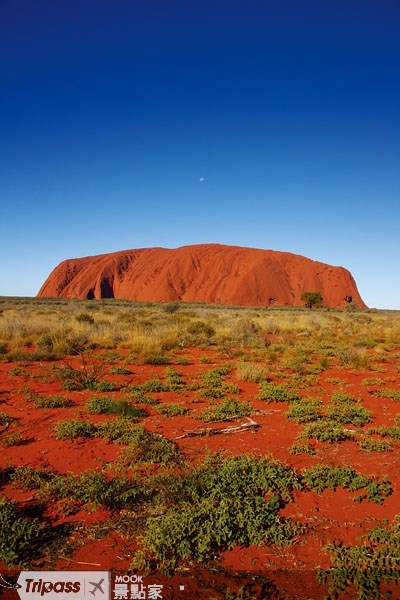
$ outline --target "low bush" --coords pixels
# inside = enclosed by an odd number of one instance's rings
[[[24,445],[29,442],[28,441],[21,433],[17,432],[13,433],[11,433],[6,436],[4,436],[0,439],[0,443],[1,445],[6,447],[11,446],[15,446]]]
[[[73,405],[72,399],[71,400],[59,395],[49,396],[45,396],[35,395],[33,398],[35,408],[67,408]]]
[[[0,412],[0,426],[8,425],[16,421],[18,419],[16,418],[11,416],[4,412]]]
[[[267,380],[270,373],[269,369],[263,364],[252,362],[242,362],[237,364],[237,376],[239,380],[257,383]]]
[[[400,554],[400,519],[397,515],[390,527],[386,521],[382,527],[372,529],[363,537],[361,545],[347,546],[342,542],[336,541],[326,546],[324,550],[329,553],[333,566],[327,569],[319,571],[317,577],[320,583],[329,586],[327,600],[332,600],[341,597],[344,592],[347,598],[350,591],[353,598],[377,600],[381,598],[392,596],[387,590],[388,583],[397,587],[400,582],[399,558]]]
[[[130,369],[123,367],[119,366],[115,366],[110,369],[110,374],[115,374],[128,375],[132,374],[132,371]]]
[[[180,404],[174,403],[170,403],[168,404],[161,404],[155,407],[155,410],[159,413],[167,417],[182,416],[188,413],[188,409]]]
[[[293,455],[307,454],[314,455],[316,454],[315,450],[311,445],[307,444],[302,444],[296,443],[289,447],[288,449],[289,453]]]
[[[399,401],[400,399],[400,390],[399,390],[392,388],[388,388],[384,389],[376,390],[370,392],[372,395],[379,398],[390,399],[397,401]]]
[[[288,388],[282,384],[278,384],[267,382],[262,382],[260,385],[260,391],[257,397],[261,400],[268,402],[295,402],[300,400],[300,397],[298,393]]]
[[[32,547],[37,545],[44,528],[43,524],[37,518],[29,518],[21,515],[15,503],[5,498],[0,498],[0,560],[4,561],[9,567],[16,566],[23,567],[32,556]]]
[[[286,415],[289,419],[291,419],[297,423],[306,423],[315,421],[319,419],[321,415],[320,411],[321,403],[320,399],[311,399],[305,398],[300,401],[293,402],[289,405],[289,409]]]
[[[214,405],[206,408],[199,413],[196,417],[206,422],[213,421],[222,421],[229,420],[235,417],[243,417],[250,416],[253,410],[251,404],[246,401],[242,401],[232,398],[227,398]]]
[[[102,397],[92,397],[86,402],[85,407],[90,414],[110,414],[133,419],[138,419],[147,416],[146,411],[131,404],[125,399],[116,400],[107,396]]]
[[[371,421],[371,413],[365,407],[354,405],[343,405],[337,404],[328,408],[327,415],[330,420],[336,423],[343,424],[351,424],[361,426]]]
[[[358,446],[363,450],[367,452],[384,452],[393,450],[393,446],[388,442],[384,440],[377,440],[373,438],[368,436],[364,436],[357,442]]]
[[[183,378],[181,373],[171,367],[167,367],[164,372],[165,380],[166,385],[169,391],[173,391],[178,392],[186,387],[186,383]]]
[[[105,365],[101,362],[97,362],[89,355],[81,354],[81,365],[79,369],[69,364],[63,366],[55,369],[56,375],[62,382],[63,389],[71,390],[82,390],[86,389],[94,391],[111,391],[115,389],[115,384],[102,380],[105,370]]]
[[[341,467],[325,465],[318,465],[303,470],[303,482],[309,489],[319,494],[326,489],[334,490],[339,486],[350,491],[357,491],[363,489],[365,492],[357,496],[353,499],[360,502],[365,499],[379,504],[383,503],[385,497],[391,494],[393,490],[390,484],[386,478],[369,477],[359,473],[347,465]]]
[[[381,426],[377,428],[370,428],[367,433],[375,433],[380,435],[383,437],[389,437],[394,440],[399,441],[400,441],[400,427],[398,426]]]
[[[11,475],[11,480],[15,483],[19,485],[23,489],[27,490],[38,489],[42,487],[47,482],[55,476],[54,472],[49,470],[43,469],[36,469],[32,467],[28,466],[19,466],[21,467],[16,467]]]
[[[225,398],[227,394],[235,394],[240,392],[238,385],[224,381],[223,376],[229,373],[230,368],[226,369],[222,367],[217,368],[203,373],[201,381],[198,386],[198,393],[201,397],[209,399],[220,399]]]
[[[279,462],[264,458],[258,459],[244,455],[237,457],[212,456],[201,465],[174,476],[158,480],[159,495],[162,502],[159,515],[148,518],[143,542],[144,550],[136,553],[133,564],[136,568],[148,570],[154,568],[166,573],[172,573],[179,565],[188,561],[202,562],[213,558],[221,552],[239,546],[259,545],[270,542],[284,545],[292,542],[301,529],[299,524],[280,515],[281,508],[291,500],[293,490],[301,488],[301,482],[295,471]]]
[[[87,438],[91,438],[95,437],[98,433],[98,427],[94,423],[77,419],[73,419],[71,420],[65,421],[57,423],[54,429],[55,433],[56,439],[64,440],[68,440],[72,441],[79,437]]]
[[[322,420],[317,422],[313,422],[306,425],[298,438],[300,440],[316,439],[320,441],[326,441],[330,443],[338,442],[353,438],[353,434],[345,430],[337,424],[328,421]]]
[[[103,506],[114,511],[124,508],[132,508],[145,498],[147,494],[141,484],[133,478],[116,477],[110,478],[104,473],[97,471],[87,471],[81,474],[69,473],[65,475],[55,475],[41,487],[38,493],[38,498],[46,502],[61,501],[60,507],[63,514],[73,514],[84,507],[88,509]]]
[[[123,443],[127,444],[127,448],[123,449],[120,458],[121,462],[126,466],[134,466],[138,463],[152,463],[167,464],[179,460],[180,454],[175,443],[168,440],[162,435],[148,431],[141,425],[132,426],[123,438]]]
[[[156,354],[150,353],[152,354],[145,354],[142,359],[143,364],[160,365],[165,365],[170,363],[171,359],[169,355],[165,354]]]

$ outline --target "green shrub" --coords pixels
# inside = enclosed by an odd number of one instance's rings
[[[178,311],[180,307],[180,303],[178,302],[169,302],[164,305],[164,311],[167,313],[172,314]]]
[[[22,566],[32,557],[32,547],[36,545],[43,531],[43,525],[35,518],[24,517],[19,514],[15,503],[5,498],[0,498],[0,560],[4,561],[8,567],[17,566]]]
[[[96,436],[98,432],[98,427],[93,423],[76,419],[75,419],[62,422],[58,422],[54,429],[56,436],[56,438],[62,440],[66,439],[72,441],[79,437],[88,438],[92,438]]]
[[[26,444],[28,440],[22,436],[22,434],[18,432],[14,433],[12,433],[6,436],[3,436],[0,441],[1,445],[6,447],[11,446],[25,445]]]
[[[188,409],[181,405],[176,403],[171,403],[167,404],[161,404],[156,406],[155,410],[159,413],[167,417],[178,416],[182,416],[188,413]]]
[[[201,356],[199,360],[200,363],[205,364],[211,364],[213,363],[213,359],[211,357],[207,356]]]
[[[366,378],[361,381],[361,384],[364,386],[381,386],[386,385],[386,381],[380,378],[372,377],[374,378]]]
[[[168,387],[158,379],[154,379],[152,380],[148,380],[138,388],[141,389],[141,390],[154,393],[168,391]]]
[[[90,358],[85,357],[82,354],[82,365],[79,369],[67,364],[62,367],[56,369],[56,373],[58,377],[62,382],[63,388],[70,391],[88,389],[94,391],[110,391],[115,389],[115,384],[101,380],[101,377],[104,372],[104,364],[95,362]]]
[[[304,306],[309,309],[316,308],[321,308],[323,300],[321,292],[314,292],[309,291],[302,293],[301,298],[302,302],[304,302]]]
[[[303,480],[305,485],[311,490],[319,494],[326,489],[334,490],[339,486],[350,491],[356,491],[364,489],[364,493],[357,496],[353,499],[360,502],[365,499],[379,504],[383,503],[385,497],[391,494],[393,490],[386,478],[368,477],[357,472],[347,465],[341,467],[325,465],[319,465],[303,470]]]
[[[315,450],[311,445],[307,444],[302,444],[296,443],[289,447],[288,449],[289,453],[293,455],[307,454],[314,455],[316,454]]]
[[[164,372],[167,388],[168,386],[169,391],[179,391],[187,386],[182,376],[178,371],[171,367],[167,367]]]
[[[157,405],[160,401],[145,393],[142,389],[138,389],[131,392],[132,394],[132,399],[135,404],[143,404],[151,406],[152,405]]]
[[[11,417],[11,416],[4,412],[0,412],[0,426],[8,425],[17,420],[15,417]]]
[[[203,464],[173,477],[158,481],[159,490],[164,493],[164,506],[158,515],[147,519],[147,530],[144,537],[144,550],[135,554],[134,567],[141,569],[156,568],[165,573],[171,573],[183,562],[190,561],[203,562],[215,557],[219,552],[239,546],[259,545],[269,542],[280,544],[289,544],[302,529],[298,524],[281,516],[280,509],[291,499],[293,490],[302,488],[296,472],[280,463],[265,458],[257,459],[244,455],[237,457],[212,457]]]
[[[233,398],[227,398],[214,405],[206,408],[198,415],[196,417],[206,422],[211,421],[222,421],[229,420],[235,417],[245,417],[251,415],[253,409],[250,403],[246,401],[240,401]]]
[[[370,530],[362,539],[362,544],[348,547],[342,542],[336,541],[326,546],[324,550],[330,553],[330,558],[333,566],[325,570],[319,570],[317,577],[320,583],[329,585],[327,600],[333,600],[340,597],[343,591],[348,598],[348,594],[351,590],[351,597],[361,600],[379,600],[379,598],[389,597],[385,590],[388,584],[395,586],[400,583],[400,520],[397,515],[389,528],[385,521],[384,526]]]
[[[298,438],[300,440],[306,440],[314,438],[320,441],[326,441],[330,443],[343,441],[348,439],[352,439],[353,434],[344,430],[343,428],[329,421],[319,421],[317,422],[313,422],[306,425]]]
[[[110,373],[113,374],[129,375],[133,373],[132,372],[130,369],[123,367],[119,366],[115,366],[110,369]]]
[[[358,446],[363,450],[367,452],[381,452],[392,451],[393,449],[392,445],[388,442],[384,440],[377,440],[371,437],[365,436],[357,442]]]
[[[180,455],[176,445],[160,434],[155,433],[148,431],[141,425],[130,427],[123,439],[127,447],[121,452],[121,460],[123,464],[133,466],[137,463],[153,463],[166,464],[178,460]]]
[[[94,414],[110,414],[133,419],[141,418],[147,416],[147,414],[143,409],[133,406],[125,399],[116,400],[107,396],[102,397],[92,397],[86,402],[85,406],[89,413]]]
[[[327,415],[330,420],[336,423],[345,424],[352,424],[360,426],[371,421],[371,413],[364,407],[360,405],[358,400],[349,394],[342,392],[337,392],[332,395],[331,404],[327,411]]]
[[[108,478],[106,474],[98,471],[87,471],[81,474],[69,473],[65,475],[55,475],[38,491],[38,497],[47,502],[61,500],[61,506],[63,514],[72,514],[84,507],[88,508],[102,506],[115,510],[134,507],[146,494],[143,487],[133,478]]]
[[[33,399],[35,408],[67,408],[73,405],[72,400],[66,398],[59,395],[49,396],[44,396],[35,395]]]
[[[289,405],[289,409],[286,415],[289,419],[291,419],[297,423],[303,423],[312,422],[318,420],[320,416],[320,411],[321,401],[317,399],[309,399],[305,398],[301,400],[293,402]]]
[[[351,424],[361,426],[371,421],[371,413],[365,408],[361,406],[351,405],[334,405],[329,408],[327,412],[327,416],[333,421],[337,423],[344,424]]]
[[[233,394],[241,392],[236,384],[235,384],[224,381],[223,376],[229,373],[230,367],[226,368],[220,367],[209,371],[205,371],[202,375],[202,379],[198,387],[200,396],[209,399],[220,399],[225,398],[227,394]]]
[[[371,394],[376,397],[381,398],[385,398],[391,399],[396,401],[400,400],[400,390],[399,390],[392,388],[386,388],[388,389],[384,389],[371,391]]]
[[[169,355],[163,354],[145,354],[147,355],[143,356],[142,362],[145,364],[158,365],[164,365],[169,364],[171,359]]]
[[[24,489],[26,490],[39,489],[54,476],[54,472],[49,470],[41,469],[36,469],[32,467],[28,466],[21,466],[15,468],[11,476],[12,481],[13,481]]]
[[[295,402],[300,400],[300,397],[297,392],[294,391],[281,384],[277,384],[268,382],[262,382],[260,385],[260,391],[257,397],[261,400],[268,402]]]
[[[399,441],[400,441],[400,427],[398,426],[380,426],[382,427],[374,428],[370,428],[367,433],[375,433],[380,435],[383,437],[389,437],[394,440]]]

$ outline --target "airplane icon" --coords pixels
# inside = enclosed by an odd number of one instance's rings
[[[93,587],[93,589],[89,591],[94,597],[98,589],[102,594],[104,594],[103,587],[102,589],[102,584],[104,581],[104,579],[102,579],[97,583],[93,582],[89,582]]]

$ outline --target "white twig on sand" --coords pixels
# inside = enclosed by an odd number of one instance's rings
[[[182,439],[188,437],[200,436],[210,434],[214,435],[219,434],[228,434],[246,431],[247,430],[253,430],[258,428],[261,426],[259,424],[249,417],[245,417],[248,421],[239,425],[234,425],[226,427],[220,428],[204,427],[200,426],[192,430],[188,430],[182,435],[173,439],[175,440]],[[210,423],[221,422],[219,421],[215,421]]]

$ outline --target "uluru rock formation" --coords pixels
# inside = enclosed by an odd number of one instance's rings
[[[303,292],[318,292],[322,294],[324,306],[331,307],[343,306],[351,300],[361,307],[366,307],[358,292],[356,284],[350,272],[342,267],[334,267],[293,253],[214,244],[183,246],[177,249],[151,248],[124,251],[63,261],[51,273],[38,293],[38,297],[55,297],[85,299],[117,298],[139,301],[171,301],[202,302],[225,305],[266,306],[271,304],[301,306]]]

